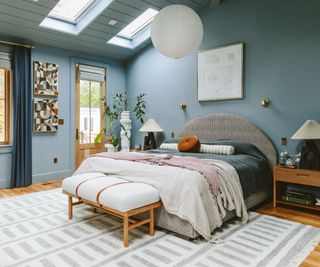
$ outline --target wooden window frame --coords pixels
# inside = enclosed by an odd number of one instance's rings
[[[5,114],[5,139],[4,141],[0,141],[0,145],[9,145],[11,142],[11,102],[10,93],[11,77],[10,72],[9,70],[5,70]]]

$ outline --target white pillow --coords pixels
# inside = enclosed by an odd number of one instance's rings
[[[213,145],[201,144],[199,152],[201,153],[216,154],[227,155],[231,155],[235,153],[235,150],[233,146],[227,145]]]
[[[173,150],[178,151],[178,144],[176,143],[165,143],[161,144],[159,148],[165,150]]]

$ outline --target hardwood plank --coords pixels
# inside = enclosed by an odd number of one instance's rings
[[[35,184],[25,187],[9,189],[0,189],[0,199],[3,198],[25,194],[29,193],[38,192],[46,190],[53,189],[61,187],[62,181],[62,179],[57,179],[59,180],[56,180],[45,182]]]

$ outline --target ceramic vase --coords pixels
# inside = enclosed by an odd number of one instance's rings
[[[120,122],[123,127],[121,127],[120,138],[121,136],[121,152],[129,152],[130,150],[130,145],[131,131],[132,125],[131,127],[130,111],[124,111],[121,113]]]

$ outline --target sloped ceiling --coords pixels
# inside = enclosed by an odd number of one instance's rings
[[[114,0],[106,10],[78,36],[74,36],[67,34],[57,32],[39,27],[41,22],[56,4],[59,0],[38,0],[38,2],[31,0],[0,0],[0,35],[4,36],[11,41],[23,40],[31,43],[48,45],[61,48],[69,49],[91,54],[101,55],[120,60],[127,60],[140,50],[147,45],[146,43],[131,50],[106,44],[107,41],[138,16],[150,7],[159,10],[168,5],[177,3],[186,5],[198,12],[203,9],[212,7],[218,0]],[[115,26],[111,26],[107,23],[112,19],[119,21]]]

